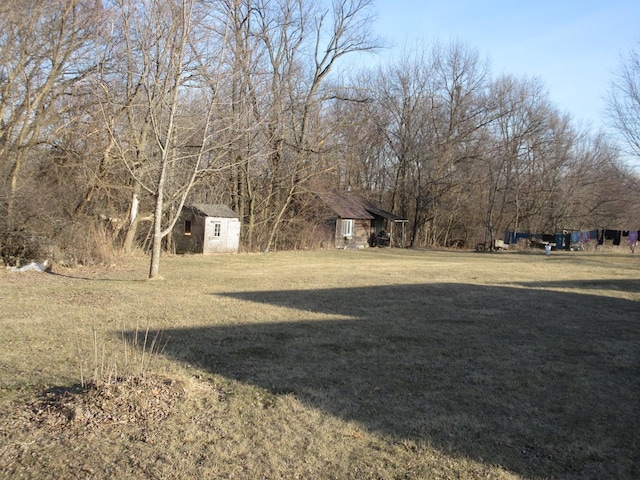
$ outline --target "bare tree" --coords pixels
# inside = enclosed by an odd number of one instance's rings
[[[340,59],[351,53],[374,50],[376,44],[369,34],[371,0],[334,0],[328,7],[301,0],[246,0],[229,4],[233,21],[233,107],[239,123],[245,122],[250,112],[253,127],[251,136],[235,136],[241,141],[230,161],[238,165],[233,179],[235,201],[246,220],[246,241],[250,247],[273,248],[284,220],[290,212],[292,203],[304,184],[317,172],[317,161],[326,151],[328,133],[322,120],[323,110],[336,95],[329,83],[330,76]],[[259,239],[256,231],[260,226]]]
[[[226,45],[225,29],[218,37],[210,34],[216,30],[212,26],[206,2],[195,0],[118,0],[117,5],[122,21],[126,51],[125,71],[126,91],[121,103],[111,101],[105,105],[105,116],[117,153],[141,191],[151,196],[153,205],[153,225],[151,233],[151,257],[149,278],[158,278],[162,241],[172,230],[186,199],[197,180],[203,173],[216,168],[220,157],[226,153],[225,147],[220,144],[218,133],[227,127],[219,113],[218,83],[221,70],[217,56]],[[103,89],[108,92],[121,86],[119,82],[114,85],[103,84]],[[127,117],[124,126],[111,120],[119,116]],[[104,98],[116,98],[109,94]]]
[[[454,43],[447,46],[437,45],[428,52],[420,51],[412,56],[408,55],[393,65],[379,72],[375,89],[378,126],[386,138],[389,158],[393,159],[394,167],[393,189],[390,200],[390,208],[411,220],[411,245],[434,244],[449,237],[449,226],[453,224],[450,212],[456,209],[461,197],[456,187],[462,181],[461,174],[475,157],[480,130],[490,119],[486,101],[487,67],[479,58],[477,53],[461,44]]]
[[[637,217],[639,201],[634,200],[636,196],[627,189],[630,181],[634,177],[632,173],[623,167],[617,147],[603,134],[593,135],[589,132],[575,133],[569,160],[563,169],[562,178],[552,205],[553,210],[545,213],[553,219],[553,225],[562,228],[584,229],[603,228],[619,225],[634,226]]]
[[[626,141],[632,152],[635,156],[640,157],[640,52],[636,49],[632,49],[625,58],[621,59],[620,68],[611,84],[608,97],[607,115],[612,125],[616,128]]]
[[[488,68],[475,51],[462,44],[436,45],[346,84],[339,74],[350,54],[375,50],[379,43],[370,36],[372,0],[334,0],[320,3],[307,0],[55,0],[50,3],[8,0],[0,5],[0,204],[3,230],[19,228],[16,221],[30,213],[57,228],[79,221],[108,228],[112,243],[122,242],[126,252],[146,233],[145,246],[151,245],[150,278],[158,277],[160,253],[187,197],[232,203],[243,219],[243,242],[247,249],[287,248],[311,243],[315,229],[304,217],[316,212],[306,196],[316,184],[353,188],[383,202],[386,208],[409,219],[412,245],[449,244],[450,240],[483,236],[491,243],[502,229],[540,230],[597,223],[604,219],[629,218],[633,210],[618,200],[625,192],[638,191],[638,177],[620,165],[616,150],[601,138],[581,133],[551,103],[538,82],[505,77],[491,83]],[[609,115],[637,156],[640,152],[640,56],[632,50],[611,88]],[[142,231],[140,218],[150,221],[149,232]]]
[[[553,202],[557,199],[564,170],[570,159],[570,151],[573,145],[573,132],[569,129],[568,118],[559,114],[551,105],[541,83],[537,80],[517,79],[506,75],[493,83],[492,96],[496,99],[498,111],[496,119],[489,127],[490,139],[482,161],[481,184],[484,192],[485,218],[484,222],[486,241],[492,247],[498,233],[508,228],[518,231],[543,231],[557,228],[553,219],[554,211]]]
[[[65,96],[75,95],[74,86],[89,75],[96,67],[94,43],[99,33],[97,25],[102,10],[100,1],[56,0],[49,2],[36,2],[24,0],[7,0],[0,5],[0,169],[6,182],[5,209],[6,228],[12,229],[16,220],[15,207],[22,169],[38,147],[51,143],[60,124],[60,114],[68,103],[60,100]]]

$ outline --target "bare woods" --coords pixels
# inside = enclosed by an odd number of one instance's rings
[[[366,59],[384,51],[385,43],[374,35],[375,4],[372,0],[72,0],[4,0],[0,6],[0,241],[5,264],[47,253],[70,262],[103,262],[118,252],[151,251],[150,278],[158,275],[161,248],[171,248],[171,230],[184,203],[221,203],[231,206],[243,220],[242,243],[245,251],[316,247],[325,220],[315,192],[331,189],[350,189],[407,219],[411,246],[445,245],[461,239],[469,243],[500,237],[505,229],[536,232],[614,226],[622,228],[638,217],[638,177],[625,167],[617,147],[603,135],[576,124],[552,104],[541,80],[496,74],[472,47],[457,43],[420,46],[375,67]]]

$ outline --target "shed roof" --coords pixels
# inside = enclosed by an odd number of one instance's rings
[[[387,219],[393,222],[405,222],[408,220],[385,210],[380,209],[376,208],[372,204],[368,204],[371,206],[365,206],[368,212],[372,213],[374,215],[382,217]]]
[[[221,204],[193,204],[186,207],[187,208],[191,208],[195,210],[208,217],[231,218],[240,218],[232,209],[225,205]]]
[[[382,217],[395,222],[402,222],[407,220],[385,210],[379,208],[371,202],[355,194],[348,192],[343,192],[331,191],[327,192],[318,193],[318,195],[340,218],[355,219],[373,219],[376,217]]]

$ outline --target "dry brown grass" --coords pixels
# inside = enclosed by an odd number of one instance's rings
[[[639,479],[640,383],[640,258],[631,255],[474,253],[373,249],[365,251],[288,252],[260,255],[166,257],[161,282],[145,282],[146,259],[133,259],[113,269],[54,269],[54,274],[0,272],[0,477],[31,478],[489,478]],[[80,387],[80,367],[89,372],[97,363],[123,371],[125,346],[162,332],[167,345],[144,378],[129,375],[120,380]]]

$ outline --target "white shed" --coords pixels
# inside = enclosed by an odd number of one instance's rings
[[[205,254],[226,252],[234,253],[238,252],[241,223],[237,214],[231,209],[225,205],[205,204],[194,204],[183,207],[181,214],[173,230],[173,235],[176,253],[201,253]]]

